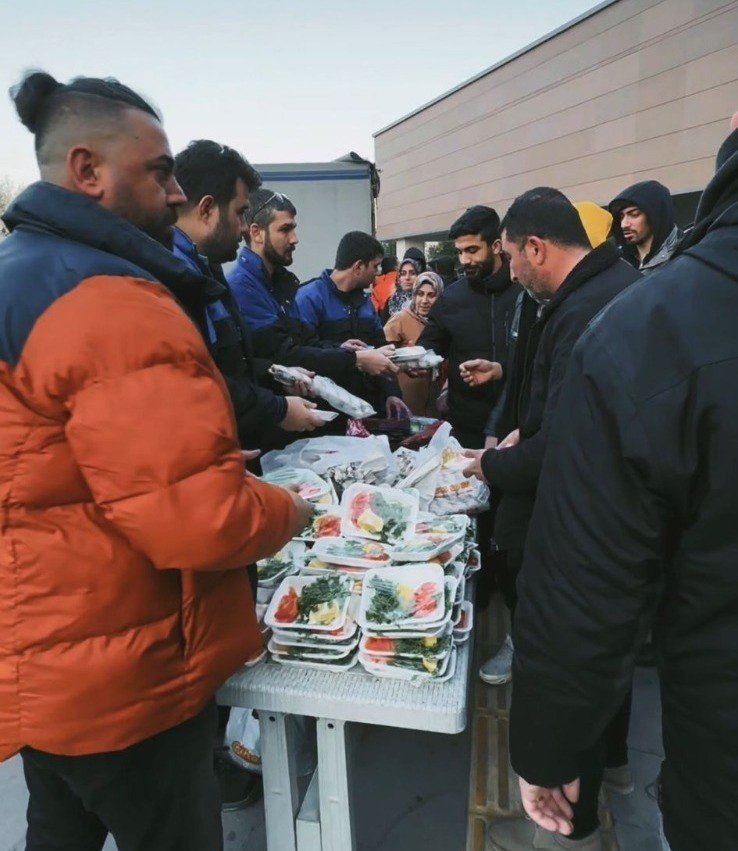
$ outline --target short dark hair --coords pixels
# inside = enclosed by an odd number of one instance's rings
[[[372,236],[360,231],[353,231],[344,235],[341,239],[338,246],[335,261],[335,269],[344,270],[349,268],[358,261],[367,264],[376,258],[385,256],[382,244]]]
[[[516,198],[502,221],[501,229],[505,232],[508,240],[521,246],[531,235],[562,246],[591,249],[591,245],[577,210],[565,195],[558,190],[548,187],[537,187],[526,192]]]
[[[454,240],[463,236],[480,236],[487,244],[491,244],[500,238],[500,219],[495,209],[482,205],[476,205],[467,209],[452,225],[449,231],[449,239]]]
[[[63,153],[55,143],[55,137],[61,137],[61,132],[65,127],[77,130],[79,126],[121,120],[125,109],[137,109],[159,120],[161,116],[155,108],[137,93],[114,78],[77,77],[67,84],[60,83],[48,73],[36,70],[26,73],[20,82],[10,88],[9,93],[21,121],[34,135],[37,160],[40,166],[48,166]]]
[[[191,205],[198,203],[204,196],[212,196],[218,206],[226,205],[234,198],[237,179],[242,179],[251,193],[261,186],[261,179],[258,173],[238,151],[210,140],[196,140],[190,142],[187,147],[175,156],[174,175]]]
[[[261,228],[266,228],[272,221],[277,212],[287,212],[292,216],[297,215],[297,210],[290,200],[283,194],[264,187],[251,194],[249,208],[245,214],[246,225],[256,224]]]
[[[396,270],[398,266],[398,257],[393,255],[383,257],[381,264],[381,274],[387,274]]]

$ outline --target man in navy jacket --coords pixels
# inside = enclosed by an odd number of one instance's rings
[[[288,270],[298,241],[296,234],[296,209],[285,195],[261,188],[251,196],[250,206],[244,215],[248,229],[243,233],[247,243],[239,253],[237,263],[226,276],[242,317],[251,332],[255,356],[287,366],[300,366],[332,379],[351,392],[355,392],[362,372],[372,376],[397,373],[397,369],[382,350],[358,349],[352,342],[339,347],[335,342],[322,340],[300,320],[294,302],[299,283],[297,277]]]
[[[301,322],[321,339],[338,345],[359,343],[379,349],[387,345],[382,324],[367,292],[373,283],[384,253],[381,244],[372,236],[360,231],[353,231],[344,235],[339,243],[333,270],[325,269],[321,276],[301,286],[295,297],[296,311]],[[410,411],[402,400],[397,383],[378,378],[364,380],[365,388],[361,394],[379,409],[386,408],[387,417],[410,417]]]

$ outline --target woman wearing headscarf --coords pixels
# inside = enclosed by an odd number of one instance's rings
[[[412,299],[413,291],[417,278],[421,271],[419,264],[414,259],[404,259],[398,268],[394,292],[387,302],[385,309],[383,318],[385,321],[399,313]]]
[[[425,325],[431,308],[443,290],[443,281],[436,272],[428,271],[418,275],[405,306],[392,316],[385,326],[385,335],[388,343],[394,343],[398,348],[415,345]],[[437,416],[436,403],[440,390],[441,382],[437,371],[428,370],[414,378],[402,371],[398,378],[404,401],[415,416],[432,417]]]

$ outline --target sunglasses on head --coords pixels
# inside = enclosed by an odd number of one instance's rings
[[[271,204],[275,200],[281,203],[287,200],[282,193],[277,192],[273,192],[271,196],[268,197],[266,201],[253,211],[250,214],[251,221],[254,222],[258,214]]]

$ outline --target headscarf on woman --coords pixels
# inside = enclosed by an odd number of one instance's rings
[[[424,324],[427,324],[427,318],[420,315],[415,309],[416,297],[420,287],[426,284],[430,284],[435,289],[436,297],[440,296],[444,289],[444,282],[440,275],[432,271],[421,272],[413,287],[411,297],[406,307],[413,316]]]
[[[400,285],[400,277],[402,270],[405,266],[410,265],[414,268],[416,275],[421,273],[419,264],[414,260],[410,258],[403,260],[397,270],[397,274],[394,293],[387,302],[386,306],[387,314],[390,317],[402,310],[412,299],[412,291],[403,290]]]

